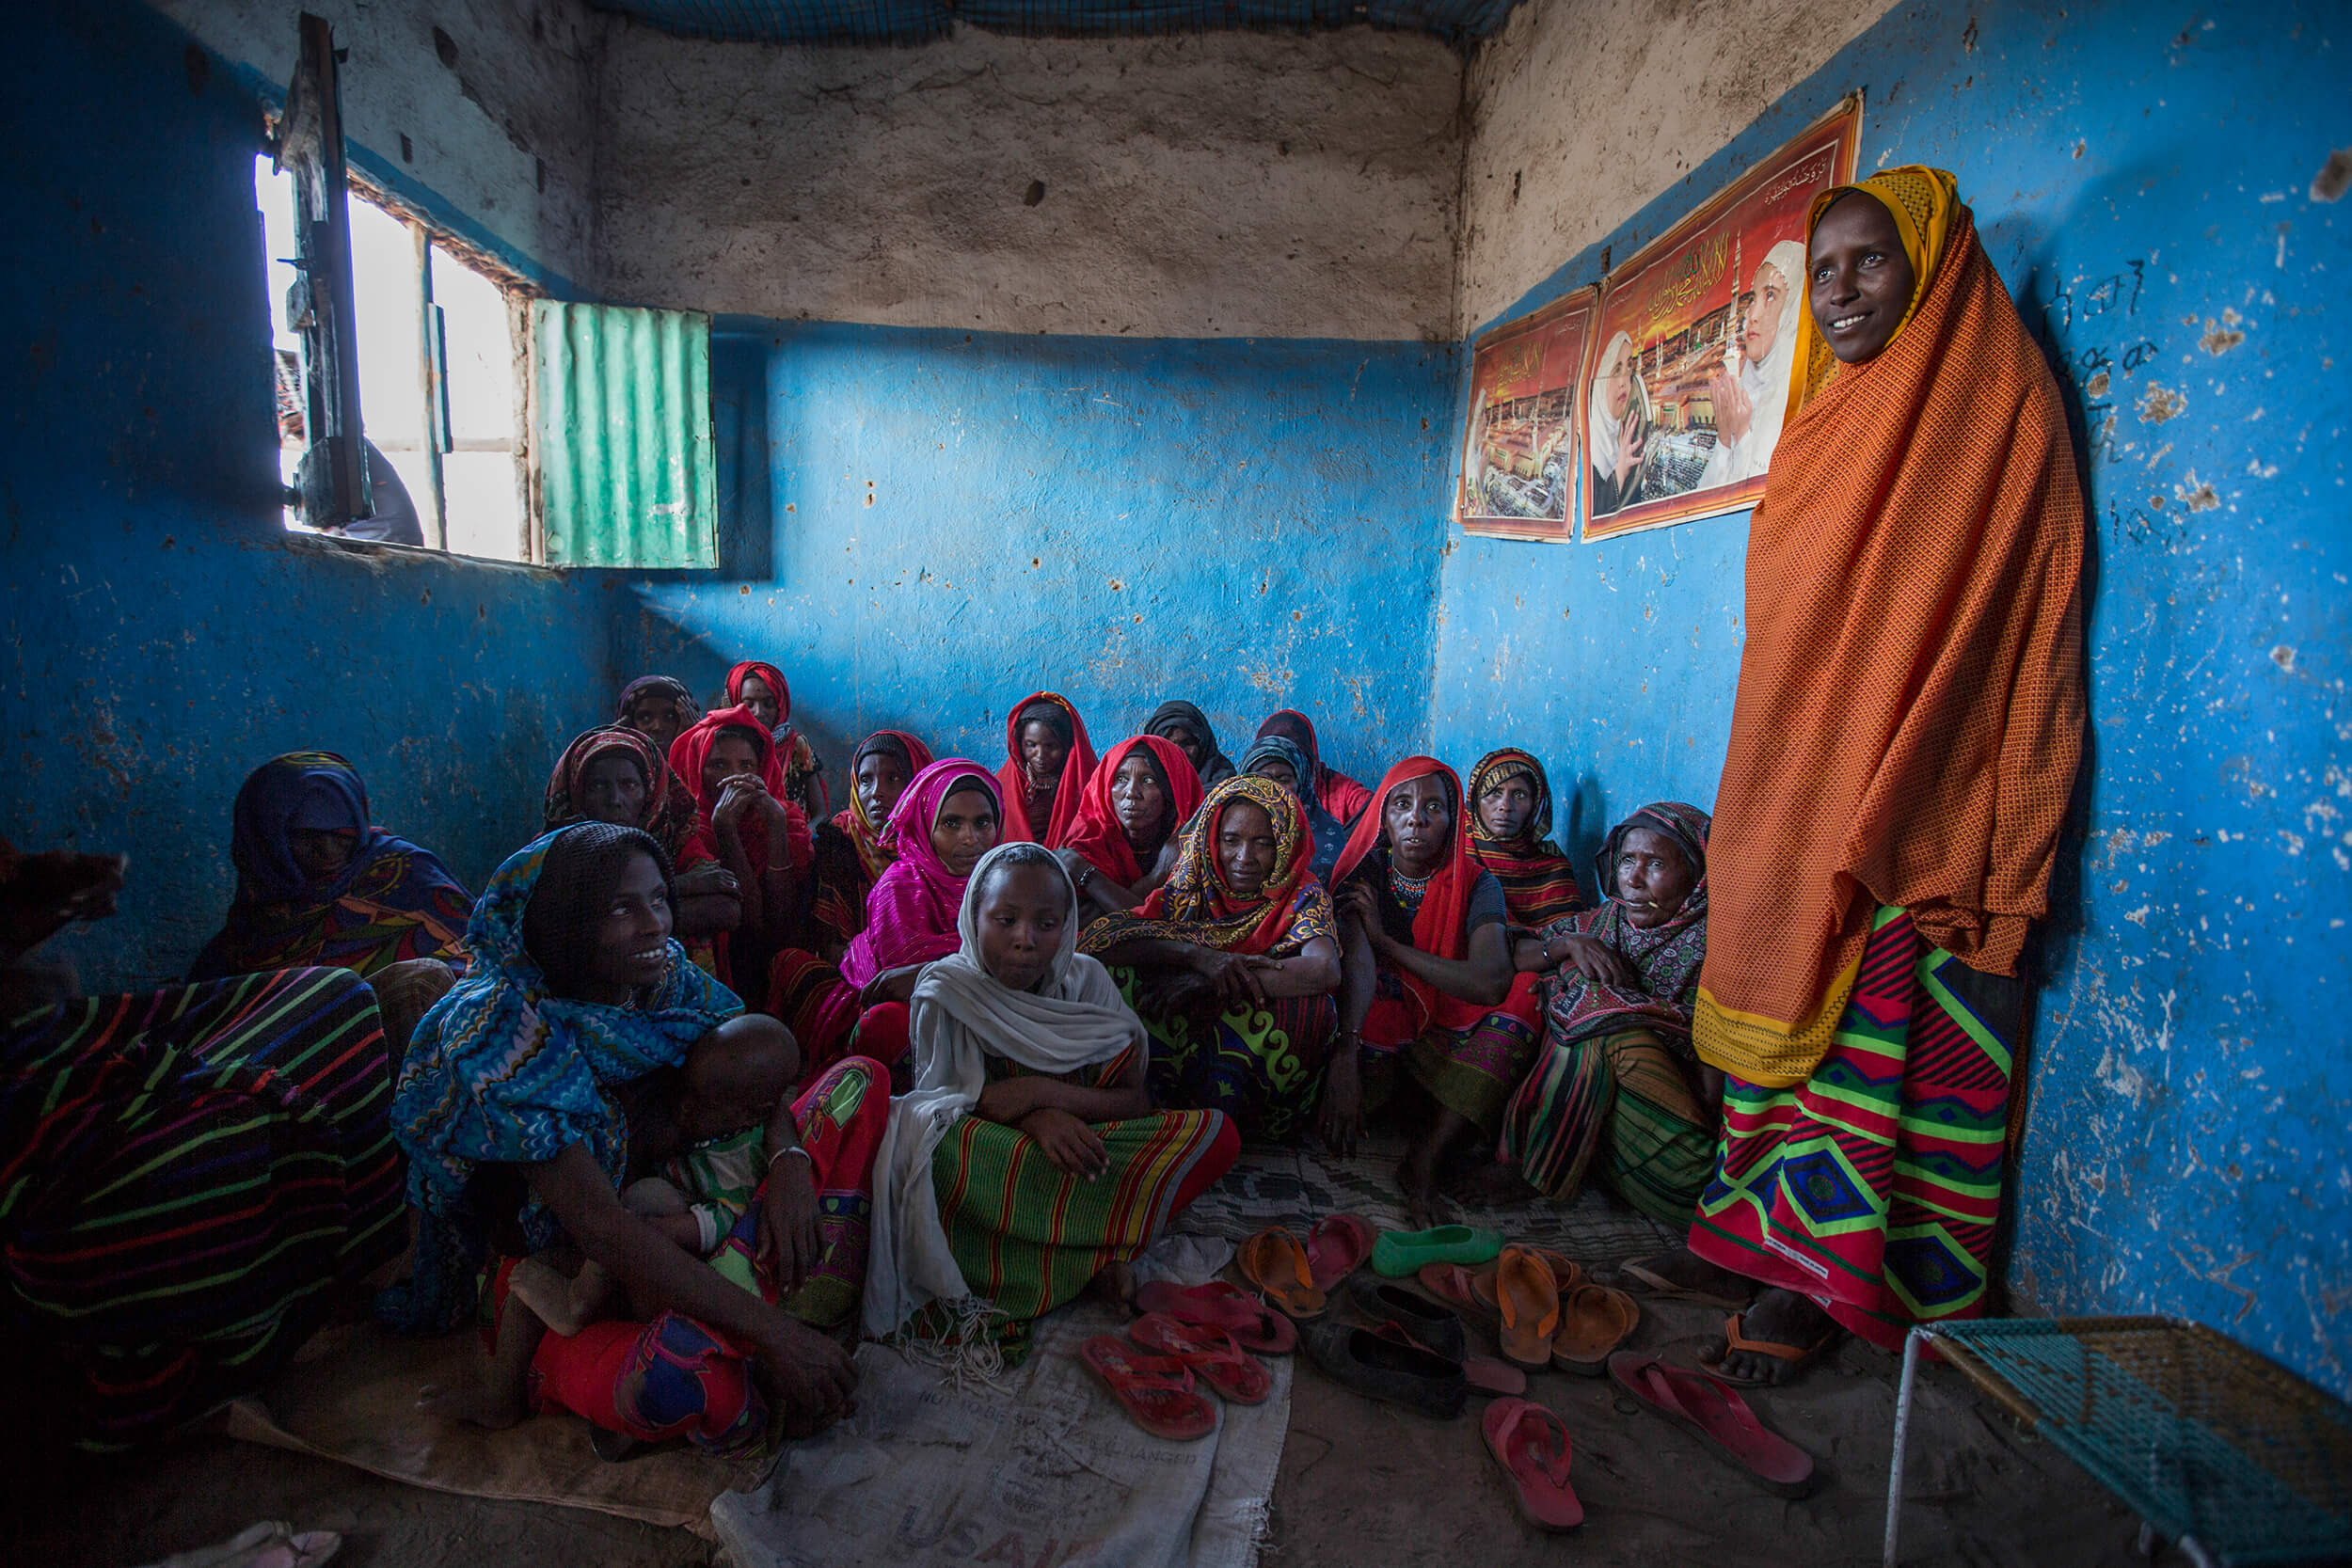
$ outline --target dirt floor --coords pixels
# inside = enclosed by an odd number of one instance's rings
[[[1851,1341],[1790,1389],[1755,1397],[1766,1419],[1818,1456],[1823,1483],[1811,1498],[1788,1503],[1759,1489],[1697,1442],[1615,1396],[1608,1382],[1542,1372],[1529,1393],[1565,1416],[1577,1440],[1576,1481],[1588,1522],[1565,1541],[1522,1525],[1479,1437],[1477,1399],[1460,1419],[1440,1422],[1367,1402],[1301,1368],[1275,1499],[1264,1568],[1463,1563],[1626,1565],[1685,1561],[1818,1567],[1877,1562],[1897,1363],[1893,1357]],[[89,1465],[10,1500],[0,1561],[122,1568],[229,1536],[252,1520],[275,1516],[345,1533],[347,1568],[677,1568],[712,1562],[712,1544],[688,1531],[644,1526],[578,1510],[445,1496],[395,1483],[326,1461],[208,1436],[134,1461]],[[2129,1567],[2146,1562],[2135,1550],[2137,1522],[2059,1454],[2018,1433],[1947,1370],[1924,1377],[1915,1418],[1903,1560],[1915,1568]],[[1652,1307],[1634,1343],[1684,1359],[1704,1347],[1714,1313],[1670,1306]]]

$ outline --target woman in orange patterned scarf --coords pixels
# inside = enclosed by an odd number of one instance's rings
[[[2080,587],[2085,516],[2057,387],[1982,248],[1950,173],[1913,166],[1823,194],[1809,214],[1808,292],[1786,424],[1750,533],[1746,645],[1708,856],[1709,927],[1692,1031],[1701,1058],[1726,1075],[1721,1147],[1685,1252],[1634,1265],[1633,1277],[1678,1294],[1750,1307],[1728,1321],[1724,1370],[1739,1380],[1777,1382],[1846,1328],[1893,1349],[1910,1324],[1979,1313],[2001,1188],[2012,1048],[2028,993],[2019,973],[2028,925],[2041,916],[2079,757],[2084,711]]]
[[[1212,791],[1182,829],[1171,876],[1135,910],[1106,914],[1083,930],[1079,950],[1101,958],[1152,1037],[1149,1081],[1156,1105],[1221,1110],[1259,1135],[1284,1141],[1304,1131],[1314,1112],[1339,1022],[1333,995],[1342,977],[1337,926],[1329,896],[1311,872],[1315,844],[1299,801],[1289,790],[1255,775],[1231,775]]]
[[[835,963],[850,940],[865,928],[866,895],[894,857],[881,839],[892,809],[912,780],[934,760],[930,749],[918,738],[903,731],[880,730],[866,738],[853,753],[850,765],[851,803],[815,830],[817,895],[811,913],[811,943]]]

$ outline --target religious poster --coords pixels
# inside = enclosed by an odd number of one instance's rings
[[[1522,319],[1495,327],[1475,345],[1456,519],[1470,533],[1565,542],[1573,538],[1574,495],[1583,465],[1573,415],[1591,335],[1598,290],[1587,287]]]
[[[1862,106],[1857,94],[1681,220],[1606,278],[1593,337],[1597,345],[1578,388],[1584,465],[1581,493],[1581,537],[1588,541],[1749,509],[1760,499],[1782,424],[1802,310],[1806,308],[1805,220],[1816,195],[1853,178]]]

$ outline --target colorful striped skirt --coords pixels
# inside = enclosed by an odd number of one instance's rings
[[[2001,1198],[2013,1036],[2024,990],[2017,983],[1976,974],[1947,952],[1927,945],[1905,911],[1880,909],[1851,995],[1824,1060],[1804,1083],[1785,1090],[1727,1082],[1718,1165],[1700,1200],[1689,1244],[1700,1257],[1751,1277],[1812,1297],[1845,1327],[1889,1349],[1899,1348],[1909,1324],[1980,1314]]]
[[[1324,1065],[1338,1034],[1338,1010],[1331,996],[1272,999],[1264,1007],[1231,1008],[1204,1024],[1184,1014],[1158,1015],[1136,1009],[1152,1038],[1148,1081],[1153,1102],[1166,1107],[1221,1110],[1251,1135],[1287,1143],[1311,1128],[1320,1097]],[[1111,972],[1131,1007],[1136,1002],[1136,974],[1120,966]]]
[[[1498,1132],[1506,1105],[1535,1060],[1541,1042],[1541,1014],[1534,994],[1537,975],[1519,974],[1505,1003],[1466,1027],[1454,1030],[1433,1024],[1399,1051],[1364,1041],[1367,1110],[1375,1110],[1388,1094],[1381,1079],[1390,1075],[1375,1059],[1383,1054],[1401,1061],[1402,1068],[1438,1104],[1459,1113],[1489,1138]]]
[[[119,1449],[166,1433],[259,1386],[327,1318],[336,1286],[354,1284],[399,1255],[405,1243],[401,1162],[387,1121],[391,1088],[373,992],[349,969],[313,968],[251,974],[142,994],[77,999],[9,1020],[0,1044],[0,1300],[37,1383],[21,1406],[56,1421],[58,1435],[88,1449]]]
[[[1584,1038],[1565,1046],[1547,1040],[1538,1060],[1505,1110],[1497,1154],[1534,1186],[1559,1202],[1575,1199],[1587,1179],[1595,1177],[1644,1213],[1670,1225],[1686,1227],[1714,1168],[1717,1140],[1712,1117],[1692,1089],[1690,1069],[1659,1035],[1645,1027]]]
[[[903,1004],[886,1003],[860,1012],[860,990],[845,980],[836,965],[803,948],[780,949],[771,962],[765,1011],[783,1022],[793,1034],[801,1051],[804,1076],[817,1075],[854,1052],[877,1059],[900,1077],[903,1088],[911,1068],[907,1008]]]
[[[1216,1110],[1167,1111],[1094,1127],[1109,1153],[1110,1172],[1093,1181],[1065,1174],[1025,1132],[972,1115],[962,1118],[944,1136],[933,1154],[933,1180],[944,1228],[971,1291],[1013,1320],[1033,1319],[1077,1296],[1104,1266],[1136,1258],[1166,1231],[1171,1220],[1233,1164],[1240,1147],[1233,1122]]]

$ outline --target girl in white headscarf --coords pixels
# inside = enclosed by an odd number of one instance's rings
[[[1742,333],[1742,356],[1737,376],[1719,374],[1714,385],[1718,442],[1696,483],[1701,487],[1731,483],[1766,474],[1784,422],[1796,342],[1798,316],[1805,302],[1805,246],[1798,240],[1784,240],[1772,246],[1753,276],[1754,297]]]
[[[1621,329],[1610,340],[1601,356],[1588,401],[1588,435],[1591,458],[1590,514],[1595,516],[1610,515],[1640,499],[1642,462],[1654,418],[1645,386],[1639,372],[1638,356],[1630,334]]]
[[[1099,960],[1076,952],[1076,892],[1057,856],[1034,844],[1011,843],[990,851],[972,871],[959,916],[960,951],[927,966],[912,995],[910,1032],[916,1087],[897,1101],[876,1160],[874,1213],[864,1316],[868,1334],[889,1337],[935,1302],[945,1310],[914,1324],[916,1336],[934,1338],[984,1307],[1017,1321],[1035,1317],[1073,1297],[1100,1276],[1121,1295],[1126,1265],[1164,1231],[1168,1221],[1232,1164],[1239,1134],[1220,1112],[1152,1111],[1144,1085],[1149,1037]]]

